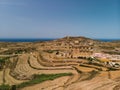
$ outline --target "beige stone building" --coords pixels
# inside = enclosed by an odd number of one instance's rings
[[[61,47],[61,48],[65,48],[61,51],[56,52],[56,56],[60,58],[86,58],[91,57],[91,56],[93,53],[93,44],[89,44],[89,42],[87,43],[81,42],[76,40],[74,41],[72,43],[72,41],[69,43]]]
[[[90,57],[93,53],[93,47],[91,46],[80,46],[78,47],[73,47],[71,50],[71,58],[86,58]]]

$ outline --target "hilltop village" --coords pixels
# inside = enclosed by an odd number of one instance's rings
[[[72,37],[68,36],[66,37],[55,40],[48,41],[32,42],[0,42],[0,85],[9,85],[9,88],[16,88],[20,90],[51,90],[80,90],[82,87],[82,90],[107,90],[105,89],[109,86],[113,85],[112,89],[118,90],[120,90],[115,88],[120,88],[119,83],[120,65],[120,42],[118,41],[108,42],[104,42],[84,37]],[[58,78],[58,79],[54,78],[56,80],[45,78],[49,80],[54,80],[52,81],[48,81],[42,80],[46,82],[41,83],[39,82],[43,82],[38,80],[38,81],[34,83],[34,80],[40,75],[44,76],[44,74],[53,77],[49,74],[58,74],[57,76],[61,75],[61,72],[63,76]],[[87,87],[82,83],[86,82],[86,85],[92,83],[93,83],[93,86],[92,84]],[[94,84],[95,81],[99,81],[95,86]],[[106,83],[109,83],[107,87]],[[0,88],[0,89],[4,86],[0,86]],[[100,86],[104,85],[104,87]]]
[[[77,60],[84,59],[88,59],[90,58],[94,60],[95,59],[99,59],[100,61],[106,63],[104,64],[108,64],[112,66],[111,67],[116,65],[114,64],[120,64],[120,49],[119,45],[116,44],[116,47],[114,47],[115,45],[115,43],[103,42],[98,41],[83,37],[67,37],[57,40],[55,40],[51,42],[47,42],[43,44],[42,43],[43,48],[38,48],[38,50],[41,49],[46,52],[49,53],[49,58],[56,59],[69,59],[67,60],[72,59]]]
[[[53,41],[55,42],[51,45],[49,45],[50,43],[49,44],[48,42],[48,47],[45,48],[49,50],[47,51],[53,51],[54,53],[53,58],[56,58],[54,57],[59,58],[64,58],[69,59],[69,58],[73,59],[77,58],[75,59],[80,58],[86,58],[90,57],[93,53],[93,48],[94,44],[92,40],[87,40],[81,37],[82,38],[67,37],[64,38],[57,41]],[[57,52],[54,52],[55,51]]]

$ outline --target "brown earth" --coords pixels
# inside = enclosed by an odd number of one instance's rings
[[[120,70],[112,71],[108,71],[108,68],[90,64],[89,65],[87,60],[82,59],[53,59],[49,54],[49,53],[44,52],[44,50],[55,49],[61,46],[56,47],[55,45],[60,44],[65,42],[66,44],[70,42],[72,40],[73,42],[75,38],[70,38],[69,42],[65,39],[68,37],[48,42],[43,42],[27,43],[0,43],[1,48],[0,49],[0,53],[1,57],[10,57],[10,62],[7,62],[6,67],[1,70],[0,71],[0,84],[3,84],[16,85],[30,80],[34,74],[50,74],[67,73],[71,73],[74,75],[70,76],[65,76],[52,80],[45,81],[41,83],[21,88],[21,90],[120,90]],[[119,54],[120,50],[120,43],[118,42],[105,43],[105,42],[94,41],[95,45],[96,51],[102,52],[106,52],[106,50],[109,54],[110,52]],[[85,42],[85,41],[89,41],[93,42],[93,40],[86,38],[82,37],[82,41]],[[63,48],[59,48],[60,50],[64,50]],[[98,69],[101,68],[102,70]]]

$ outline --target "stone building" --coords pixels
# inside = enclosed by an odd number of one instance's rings
[[[56,56],[60,58],[86,58],[91,57],[91,56],[93,53],[93,44],[94,43],[85,41],[81,42],[81,40],[75,40],[73,41],[69,41],[69,43],[67,43],[67,44],[60,47],[60,48],[64,48],[63,51],[60,51],[56,53]]]
[[[92,56],[94,49],[93,51],[94,47],[94,41],[90,39],[83,37],[66,37],[61,39],[55,40],[55,41],[51,43],[47,43],[44,48],[48,50],[53,50],[54,52],[52,55],[52,57],[57,58],[65,58],[65,59],[69,58],[73,59],[71,58],[87,58]]]
[[[78,47],[73,47],[71,50],[71,58],[86,58],[90,57],[93,53],[93,47],[91,46],[80,46]]]

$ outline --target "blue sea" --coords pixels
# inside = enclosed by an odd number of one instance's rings
[[[93,40],[97,40],[105,42],[111,42],[116,41],[120,41],[120,39],[95,39]]]
[[[21,38],[23,39],[18,38],[20,39],[15,38],[17,39],[0,39],[0,42],[36,42],[45,41],[49,41],[57,39],[58,38],[38,38],[36,39],[37,38],[33,39],[34,38],[30,39],[31,38],[28,39],[24,38],[26,39]],[[97,40],[105,42],[118,41],[120,41],[120,39],[95,39],[93,40]]]
[[[21,38],[23,39],[20,38],[18,39],[0,39],[0,42],[37,42],[41,41],[39,42],[43,41],[47,41],[56,40],[52,38],[42,38],[38,39],[40,38],[34,39],[32,38],[31,40],[30,38],[28,39],[24,38],[26,39]]]

